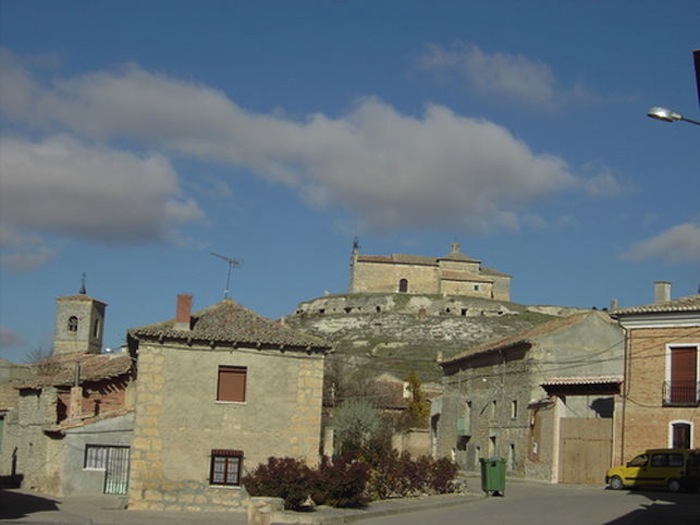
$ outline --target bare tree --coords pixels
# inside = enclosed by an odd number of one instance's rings
[[[36,364],[45,361],[51,357],[53,353],[53,349],[46,349],[42,347],[38,347],[34,349],[27,352],[24,359],[25,363],[30,364]]]

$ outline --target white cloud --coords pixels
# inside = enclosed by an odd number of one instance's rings
[[[174,226],[199,219],[202,213],[193,201],[180,198],[177,176],[167,159],[157,153],[143,156],[102,146],[92,146],[66,136],[56,136],[37,142],[16,138],[0,138],[0,170],[2,174],[0,198],[0,219],[3,224],[28,231],[49,232],[106,242],[115,241],[128,242],[167,237]]]
[[[543,62],[520,54],[504,52],[487,53],[474,44],[464,43],[456,43],[451,50],[435,44],[429,44],[425,52],[418,58],[418,66],[422,69],[440,72],[455,73],[462,77],[474,90],[485,96],[505,98],[534,107],[551,109],[573,101],[588,101],[595,97],[581,85],[576,85],[569,89],[561,88],[551,68]]]
[[[200,214],[194,202],[179,199],[177,177],[163,154],[138,155],[104,147],[88,146],[86,141],[119,141],[154,150],[245,168],[259,177],[288,184],[312,205],[341,207],[358,216],[368,229],[448,226],[469,231],[520,227],[519,213],[538,200],[585,182],[575,176],[562,158],[537,153],[503,127],[489,121],[461,116],[441,105],[429,105],[420,116],[404,115],[385,102],[371,97],[358,101],[350,111],[336,118],[316,113],[299,122],[278,114],[254,114],[239,107],[222,92],[203,85],[149,72],[133,64],[114,71],[101,71],[41,84],[35,79],[23,83],[32,100],[12,115],[51,131],[58,129],[82,137],[81,142],[57,137],[37,144],[17,143],[24,159],[17,159],[18,169],[31,161],[42,167],[42,177],[52,181],[52,199],[36,182],[43,179],[27,167],[28,181],[15,180],[15,195],[21,193],[48,207],[31,212],[14,207],[11,214],[25,226],[48,225],[75,235],[131,239],[161,234],[172,220],[190,221]],[[530,68],[531,86],[536,86],[537,72],[544,73],[547,68]],[[519,76],[528,76],[528,60],[522,60]],[[50,163],[41,160],[53,150],[55,154]],[[547,80],[538,89],[547,97]],[[61,172],[51,168],[58,162]],[[62,199],[59,213],[56,199]]]
[[[0,267],[16,272],[20,272],[31,271],[44,265],[51,261],[57,255],[57,250],[47,244],[45,240],[40,236],[28,234],[23,234],[18,231],[8,227],[4,226],[0,228]]]
[[[632,261],[638,261],[658,258],[671,263],[700,262],[700,223],[689,222],[675,226],[647,240],[636,243],[622,256],[626,259]]]

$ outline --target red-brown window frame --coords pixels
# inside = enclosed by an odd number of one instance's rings
[[[215,449],[211,451],[209,485],[230,486],[240,486],[240,482],[244,453],[240,450]],[[223,471],[217,473],[216,468],[217,465],[223,466]],[[235,473],[233,478],[231,477],[232,473],[231,469],[235,469]]]
[[[247,367],[235,366],[227,366],[221,365],[218,369],[217,394],[217,401],[232,402],[246,402]]]

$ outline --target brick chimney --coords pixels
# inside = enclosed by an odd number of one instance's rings
[[[177,307],[175,323],[175,329],[180,330],[187,331],[191,330],[191,316],[192,294],[179,294],[177,297]]]
[[[81,371],[79,362],[76,362],[74,369],[74,380],[72,388],[70,390],[67,412],[67,417],[69,421],[76,421],[80,419],[82,415],[82,407],[83,389],[80,383],[80,377]]]
[[[671,300],[671,282],[665,281],[656,281],[654,284],[654,303],[659,303],[666,302]]]

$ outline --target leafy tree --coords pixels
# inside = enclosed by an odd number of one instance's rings
[[[427,427],[430,414],[430,406],[417,374],[412,370],[408,375],[406,379],[411,396],[404,416],[403,425],[404,428],[423,428]]]
[[[344,455],[355,455],[363,446],[380,428],[380,419],[377,409],[368,399],[359,398],[345,400],[336,408],[333,419],[333,426],[335,433],[336,453]]]

